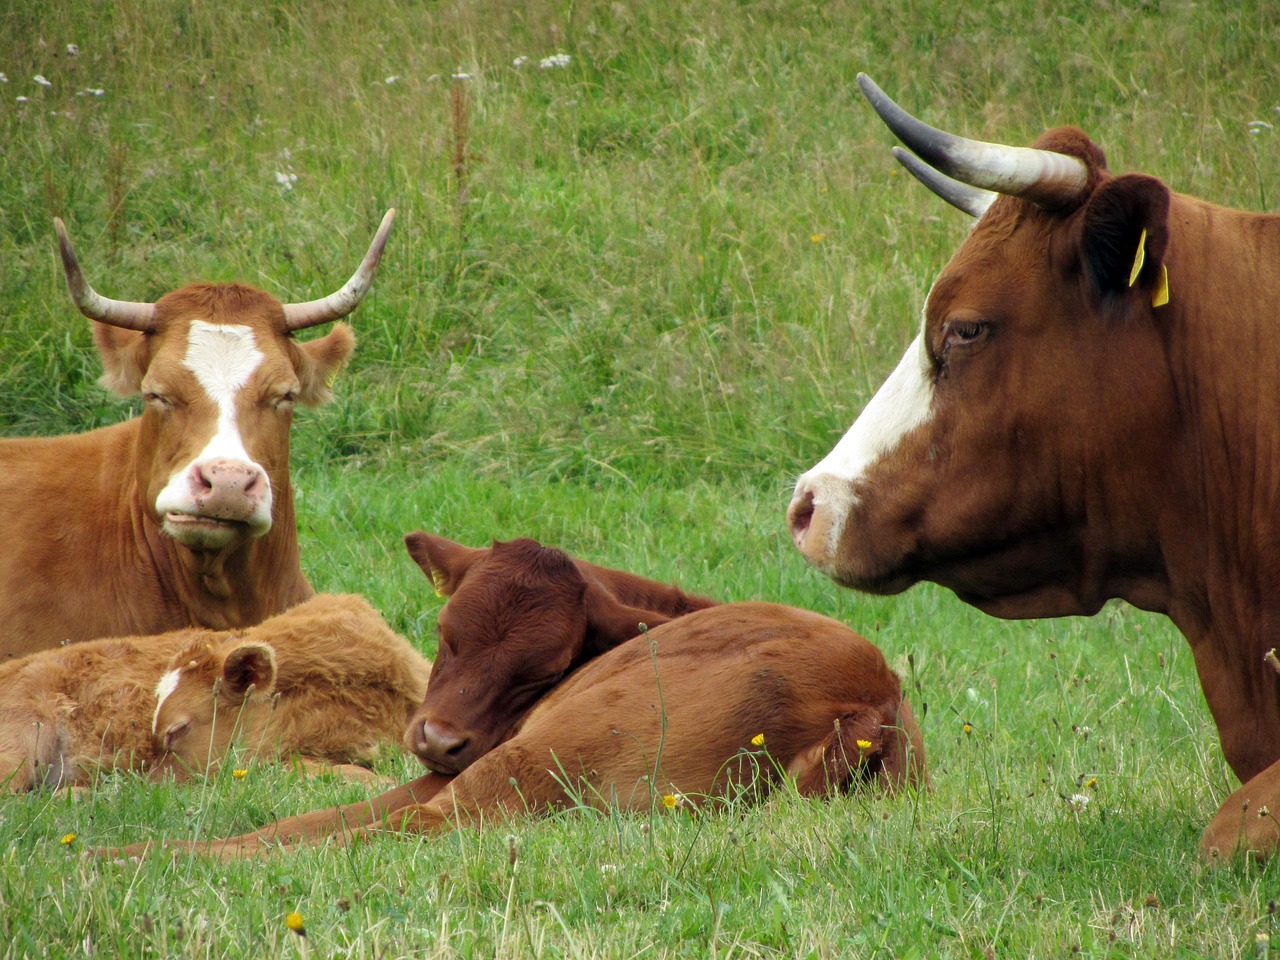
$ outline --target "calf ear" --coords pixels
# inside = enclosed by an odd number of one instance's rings
[[[453,594],[465,575],[474,564],[491,551],[484,548],[470,548],[433,534],[418,531],[405,535],[405,543],[410,555],[431,581],[437,595],[447,597]]]
[[[1164,258],[1168,237],[1169,190],[1162,182],[1150,176],[1132,174],[1113,178],[1101,185],[1087,201],[1082,218],[1082,253],[1086,272],[1095,294],[1105,301],[1159,305],[1159,293],[1166,281]]]
[[[115,393],[127,396],[140,392],[142,379],[150,361],[150,340],[145,334],[95,322],[92,324],[95,343],[102,360],[104,371],[98,383]]]
[[[355,347],[355,337],[349,326],[338,322],[326,336],[304,342],[295,342],[298,351],[297,372],[300,384],[299,401],[306,405],[317,405],[325,402],[331,398],[330,383],[346,364]]]
[[[671,618],[657,612],[623,604],[611,593],[596,582],[589,581],[583,598],[588,625],[583,651],[589,656],[599,655],[643,633],[641,623],[647,630],[667,623]]]
[[[245,643],[232,649],[224,661],[222,673],[222,690],[235,701],[242,701],[249,693],[251,688],[259,693],[267,692],[274,685],[276,674],[276,661],[274,649],[267,644]]]

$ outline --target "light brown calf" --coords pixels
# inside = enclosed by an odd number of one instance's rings
[[[334,837],[341,843],[367,830],[430,831],[527,812],[538,813],[576,803],[644,811],[667,795],[693,805],[741,793],[760,797],[784,777],[792,778],[803,795],[821,795],[868,783],[891,788],[926,779],[920,734],[895,675],[876,647],[840,623],[810,612],[762,602],[712,606],[666,622],[592,659],[536,704],[510,738],[451,778],[434,772],[361,804],[341,806],[279,821],[238,837],[196,844],[174,841],[169,846],[229,857],[256,855],[275,847]],[[510,565],[488,594],[513,601],[495,608],[491,628],[501,635],[503,623],[538,623],[540,610],[537,596],[508,592],[501,584],[524,579]],[[565,623],[624,622],[636,609],[600,589],[590,617],[584,607],[540,638],[544,649],[574,642],[563,630]],[[555,553],[527,540],[522,548],[538,562],[542,576],[573,583],[580,566],[532,551]],[[488,647],[492,641],[474,622],[472,631],[450,635],[455,662],[466,662],[468,644],[479,636]],[[146,843],[106,853],[134,856],[150,848]],[[487,685],[484,672],[470,673],[467,684]],[[437,585],[450,590],[448,577],[436,576]],[[475,695],[486,700],[495,692],[486,688]],[[411,725],[410,745],[421,749]]]
[[[121,768],[183,774],[216,766],[234,741],[245,758],[273,759],[292,755],[335,764],[368,763],[383,743],[396,742],[425,689],[430,665],[359,596],[319,595],[257,626],[233,632],[193,629],[151,636],[90,641],[0,664],[0,779],[11,791],[85,783],[99,770]]]

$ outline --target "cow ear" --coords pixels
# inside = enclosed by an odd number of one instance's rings
[[[439,536],[419,531],[405,535],[405,543],[410,555],[431,581],[438,596],[448,597],[454,593],[465,575],[476,562],[486,556],[490,551],[484,548],[470,548]]]
[[[225,658],[222,673],[222,689],[233,701],[242,701],[249,693],[251,688],[260,694],[271,689],[275,682],[276,674],[276,659],[274,649],[267,644],[245,643],[232,649]]]
[[[587,623],[587,630],[584,651],[591,656],[599,655],[653,628],[668,622],[671,618],[660,613],[621,603],[612,593],[596,582],[588,581],[584,601]]]
[[[143,377],[150,361],[150,341],[146,335],[138,331],[128,330],[95,321],[92,325],[95,344],[102,359],[104,371],[99,381],[102,386],[115,393],[126,396],[140,392]]]
[[[1168,237],[1169,190],[1162,182],[1150,176],[1131,174],[1108,179],[1090,197],[1083,211],[1082,226],[1082,251],[1086,272],[1095,294],[1104,301],[1159,305],[1161,292],[1167,283],[1164,261]]]
[[[307,342],[294,342],[298,350],[297,374],[300,382],[299,401],[305,405],[314,406],[325,402],[331,398],[330,384],[347,362],[355,348],[355,336],[349,326],[343,323],[336,323],[327,335]]]

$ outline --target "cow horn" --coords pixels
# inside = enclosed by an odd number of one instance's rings
[[[393,221],[395,210],[390,208],[386,213],[363,261],[353,276],[340,290],[323,298],[303,303],[284,305],[286,331],[294,331],[324,323],[344,317],[356,308],[370,289]]]
[[[891,131],[914,153],[941,172],[971,186],[1019,197],[1049,209],[1064,207],[1083,195],[1088,179],[1088,169],[1080,159],[1049,151],[988,143],[959,137],[934,128],[908,114],[891,99],[867,75],[859,73],[857,79],[862,92]]]
[[[155,305],[150,303],[123,301],[106,298],[97,293],[84,277],[62,218],[54,217],[54,224],[68,289],[74,304],[87,318],[110,325],[142,332],[151,332],[155,327]]]
[[[893,155],[908,172],[935,194],[951,205],[975,218],[981,218],[998,194],[993,191],[977,188],[952,178],[934,169],[914,154],[896,145],[892,150]]]

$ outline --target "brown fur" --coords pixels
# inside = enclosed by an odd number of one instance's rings
[[[455,779],[434,772],[368,801],[285,819],[239,837],[199,844],[172,842],[168,846],[228,857],[257,855],[274,847],[332,837],[343,843],[367,830],[423,832],[528,812],[538,813],[576,803],[644,811],[668,795],[693,805],[731,796],[760,797],[787,775],[804,795],[823,795],[871,782],[891,789],[926,779],[921,736],[895,676],[876,647],[837,621],[806,611],[765,603],[741,603],[706,607],[659,625],[590,660],[539,702],[504,742],[466,767]],[[535,542],[522,543],[525,571],[555,569],[561,581],[573,582],[579,567],[552,556],[534,556]],[[148,843],[105,853],[130,856],[147,851]],[[491,611],[512,623],[510,601]],[[525,596],[528,614],[538,613],[537,596]],[[508,568],[500,582],[522,579],[519,570]],[[602,590],[601,604],[627,608]],[[544,633],[542,642],[552,648],[564,638]],[[459,589],[459,584],[443,572],[436,581]],[[468,683],[486,683],[484,675],[471,674]],[[458,638],[460,647],[484,630]],[[762,734],[763,747],[751,742]]]
[[[196,284],[167,295],[156,303],[157,330],[149,335],[94,323],[95,339],[104,363],[103,384],[120,393],[161,390],[181,401],[181,416],[164,416],[148,405],[140,417],[103,429],[66,437],[0,440],[0,615],[0,660],[94,637],[154,633],[195,626],[225,629],[252,625],[313,595],[300,567],[288,461],[291,412],[272,405],[281,392],[292,389],[301,403],[319,403],[328,396],[327,380],[343,366],[355,343],[349,328],[338,323],[327,336],[301,344],[283,332],[283,307],[277,299],[247,286]],[[164,534],[153,504],[171,474],[201,451],[212,432],[213,409],[183,364],[190,322],[194,320],[250,326],[265,358],[251,380],[248,394],[259,398],[243,431],[247,451],[269,476],[273,498],[273,524],[265,534],[252,538],[246,530],[220,550],[193,550]]]
[[[329,763],[368,763],[382,744],[396,741],[425,690],[430,664],[390,629],[362,597],[319,595],[257,626],[233,632],[190,629],[153,636],[103,639],[38,653],[0,666],[0,776],[14,790],[88,782],[98,770],[118,768],[184,774],[216,766],[234,742],[243,758],[273,759],[294,755]],[[257,686],[248,692],[224,666],[246,648],[266,655],[272,669],[249,677]],[[178,683],[157,714],[157,683],[163,674],[180,667]]]
[[[999,197],[938,276],[926,306],[924,334],[937,375],[932,420],[913,431],[864,475],[847,516],[828,517],[819,502],[805,532],[806,513],[793,507],[801,548],[816,556],[829,530],[842,530],[834,551],[814,559],[844,585],[896,593],[921,579],[938,582],[987,613],[1012,618],[1094,614],[1111,597],[1169,616],[1188,640],[1227,762],[1245,784],[1271,767],[1254,799],[1280,811],[1280,678],[1264,662],[1265,651],[1280,644],[1280,538],[1275,531],[1280,508],[1280,338],[1275,337],[1280,286],[1280,217],[1227,209],[1175,193],[1155,177],[1107,171],[1102,155],[1078,129],[1046,133],[1038,145],[1079,156],[1089,167],[1086,195],[1065,209],[1047,211],[1010,196]],[[988,320],[984,334],[947,352],[949,322]],[[1131,287],[1128,279],[1144,228],[1147,236],[1145,262]],[[1167,268],[1170,301],[1156,308],[1151,297]],[[1217,825],[1205,848],[1226,844]]]

